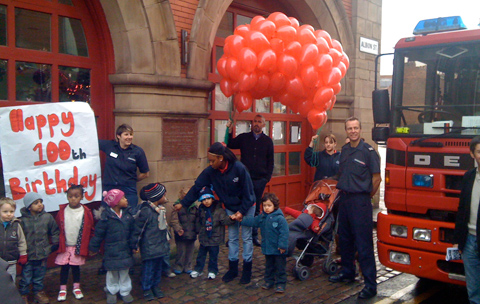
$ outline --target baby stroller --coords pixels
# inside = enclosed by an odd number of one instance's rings
[[[302,281],[308,279],[310,272],[309,266],[312,266],[315,257],[326,257],[323,263],[322,268],[324,272],[330,275],[335,274],[338,268],[338,264],[333,261],[332,254],[332,250],[334,242],[334,238],[337,232],[337,222],[333,210],[336,204],[338,191],[336,188],[337,181],[326,179],[314,182],[304,202],[304,210],[294,221],[289,224],[289,245],[288,254],[292,257],[295,247],[302,251],[298,256],[294,256],[296,263],[293,269],[293,275]],[[307,214],[305,210],[312,204],[324,206],[326,210],[319,220],[315,221],[314,216]]]

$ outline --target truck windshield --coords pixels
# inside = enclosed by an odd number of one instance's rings
[[[392,100],[392,132],[399,135],[408,134],[417,136],[448,133],[467,135],[480,134],[480,41],[474,42],[438,45],[434,46],[400,49],[395,52]]]

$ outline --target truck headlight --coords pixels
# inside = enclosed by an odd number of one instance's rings
[[[407,226],[395,225],[392,224],[390,228],[390,232],[391,236],[401,237],[403,238],[407,238],[408,232]]]
[[[414,228],[413,231],[413,239],[416,240],[420,241],[429,242],[431,241],[431,230],[429,229],[418,228]]]
[[[406,265],[410,265],[410,258],[409,254],[400,252],[392,251],[391,250],[389,255],[390,257],[390,261],[393,262]]]

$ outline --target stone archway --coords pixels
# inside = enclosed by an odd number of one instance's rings
[[[181,73],[180,52],[174,20],[169,1],[114,1],[100,0],[110,29],[115,55],[116,74],[141,74],[179,77]]]
[[[191,36],[189,44],[189,51],[190,49],[187,71],[187,78],[202,79],[207,79],[208,75],[210,58],[213,43],[218,26],[224,14],[232,2],[231,0],[211,1],[201,0],[198,6],[191,32]],[[342,42],[347,53],[353,50],[354,46],[354,39],[350,25],[341,0],[326,1],[308,0],[297,1],[293,0],[281,1],[295,7],[296,12],[301,11],[304,16],[303,22],[319,26],[326,30],[335,38]]]

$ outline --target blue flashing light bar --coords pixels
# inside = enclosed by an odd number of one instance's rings
[[[417,24],[413,32],[414,35],[425,35],[431,33],[448,31],[461,30],[467,28],[463,22],[462,18],[459,16],[453,16],[449,17],[444,17],[436,18],[432,19],[422,20]]]

